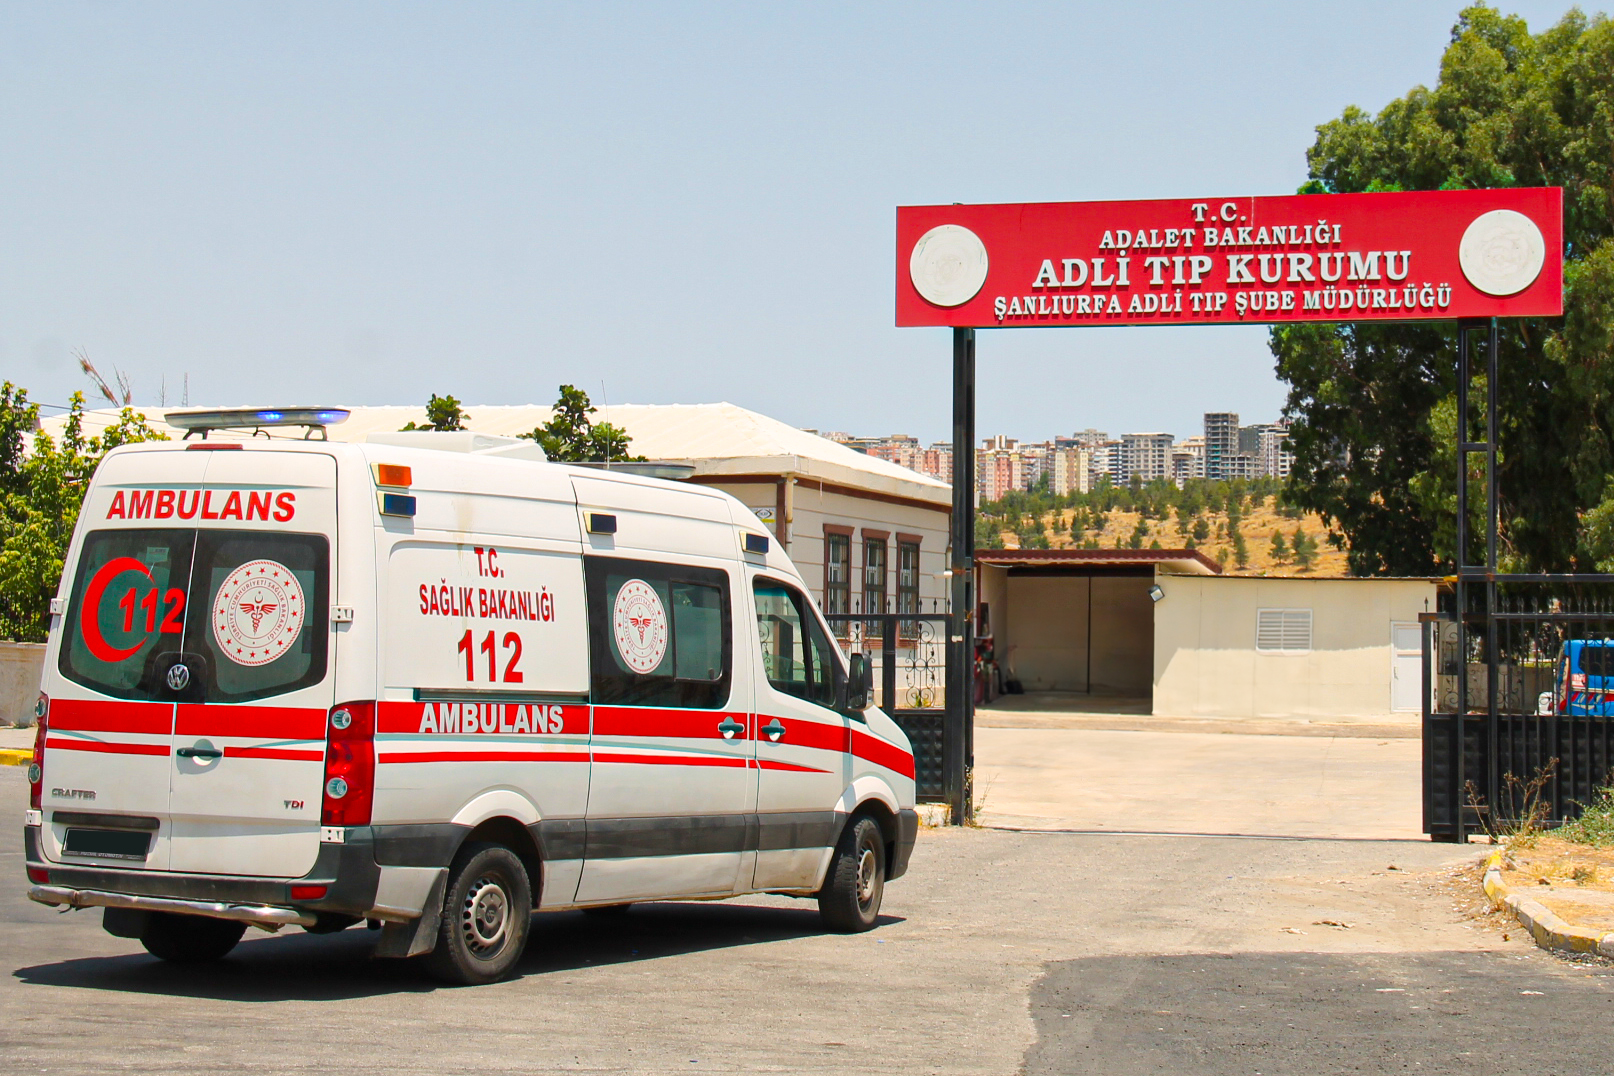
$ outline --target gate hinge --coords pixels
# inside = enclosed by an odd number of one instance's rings
[[[322,827],[321,832],[321,843],[336,844],[345,844],[345,827]]]
[[[332,623],[351,623],[354,619],[355,608],[350,605],[332,605],[330,611],[330,618]]]

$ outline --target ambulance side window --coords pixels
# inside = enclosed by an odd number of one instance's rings
[[[728,575],[718,570],[598,557],[586,558],[592,677],[591,700],[597,704],[719,709],[727,703],[730,691],[732,621]]]
[[[826,707],[835,706],[834,662],[827,637],[807,608],[800,592],[779,582],[759,578],[754,581],[758,636],[766,679],[774,689]]]

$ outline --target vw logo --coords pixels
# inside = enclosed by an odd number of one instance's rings
[[[187,687],[191,680],[189,668],[184,663],[176,663],[167,670],[166,677],[167,686],[174,691],[182,691]]]

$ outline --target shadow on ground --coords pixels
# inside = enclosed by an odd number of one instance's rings
[[[376,934],[360,927],[331,935],[312,935],[297,931],[267,938],[254,930],[225,960],[213,965],[170,965],[144,954],[78,958],[16,969],[13,976],[32,985],[87,988],[234,1001],[341,1000],[386,994],[430,991],[442,985],[427,977],[416,962],[371,959]],[[827,933],[816,909],[724,904],[646,903],[620,914],[597,916],[578,912],[535,915],[532,935],[517,975],[542,975],[589,967],[651,960],[690,952],[781,941]],[[880,926],[901,922],[901,917],[880,916]]]
[[[1606,1076],[1611,1067],[1607,1029],[1614,1018],[1614,970],[1604,965],[1578,966],[1502,953],[1343,954],[1258,954],[1091,958],[1048,964],[1030,999],[1038,1039],[1024,1058],[1026,1075],[1102,1072],[1107,1076],[1306,1074],[1410,1072],[1470,1076],[1526,1073]]]

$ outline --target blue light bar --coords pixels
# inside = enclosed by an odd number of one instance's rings
[[[384,515],[403,517],[412,517],[416,515],[416,497],[409,495],[396,493],[380,492],[379,497],[380,512]]]
[[[170,425],[184,430],[254,429],[268,427],[296,426],[315,428],[341,423],[350,417],[351,412],[345,409],[304,407],[300,408],[250,408],[167,412],[163,419]]]

